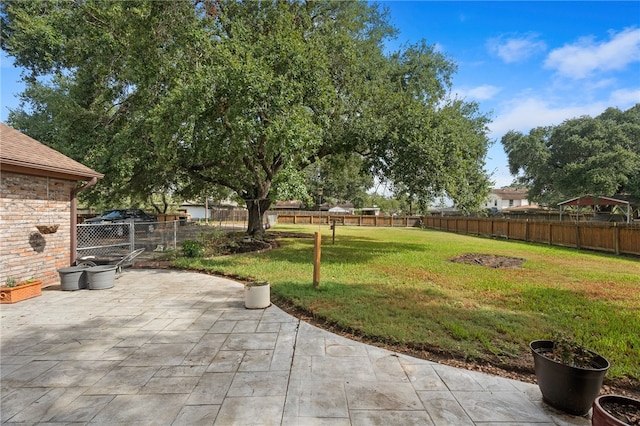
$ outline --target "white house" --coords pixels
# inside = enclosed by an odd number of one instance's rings
[[[361,208],[360,210],[362,215],[368,215],[379,216],[380,214],[380,208],[376,207],[372,207],[370,208]]]
[[[537,206],[536,202],[531,204],[527,198],[527,189],[522,189],[505,188],[501,189],[492,189],[489,194],[485,205],[486,208],[496,211],[517,207],[530,206]]]
[[[354,205],[351,203],[346,203],[344,204],[337,204],[330,207],[328,211],[329,213],[340,214],[353,214],[355,209],[354,210]]]
[[[207,208],[204,203],[186,202],[180,205],[179,211],[187,213],[192,220],[199,220],[208,219],[212,217],[211,208]]]
[[[187,201],[181,204],[178,211],[186,212],[192,220],[196,220],[211,219],[214,215],[214,210],[232,210],[238,208],[238,203],[231,200],[214,200],[210,199],[205,202],[203,201],[198,202],[196,201]]]

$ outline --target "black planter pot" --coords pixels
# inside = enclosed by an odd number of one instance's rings
[[[611,364],[603,357],[590,351],[595,356],[594,368],[583,368],[573,367],[554,361],[543,356],[541,353],[552,351],[554,341],[548,340],[538,340],[530,343],[530,347],[534,358],[534,367],[537,381],[545,402],[555,408],[573,415],[583,415],[587,414],[600,390],[607,370]]]

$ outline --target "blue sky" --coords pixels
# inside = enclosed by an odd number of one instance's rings
[[[494,141],[486,160],[486,167],[497,187],[508,185],[514,179],[509,174],[506,156],[499,141],[508,130],[527,132],[533,127],[559,124],[567,119],[584,115],[596,116],[610,106],[624,110],[640,102],[640,1],[600,2],[586,1],[560,2],[540,1],[536,2],[506,1],[491,2],[471,1],[462,2],[452,1],[384,1],[380,4],[388,7],[391,21],[399,30],[398,38],[387,45],[391,51],[406,43],[416,43],[423,38],[458,64],[458,71],[453,80],[452,95],[479,103],[481,111],[491,116],[490,137]],[[13,60],[3,55],[0,59],[1,75],[0,121],[6,121],[8,109],[18,107],[17,95],[23,88],[18,82],[20,72],[12,67]]]
[[[589,1],[557,2],[540,1],[536,2],[507,1],[493,2],[468,1],[464,2],[386,1],[381,3],[389,8],[391,22],[401,31],[396,40],[388,45],[390,49],[424,39],[459,65],[452,91],[459,97],[479,103],[481,111],[490,114],[492,120],[490,137],[494,141],[486,160],[486,168],[492,175],[497,187],[508,185],[512,180],[500,139],[509,130],[527,132],[534,127],[559,124],[568,119],[584,115],[597,116],[610,106],[625,110],[640,102],[640,2],[593,2]]]

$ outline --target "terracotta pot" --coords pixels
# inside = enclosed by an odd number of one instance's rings
[[[593,404],[592,423],[593,426],[624,426],[629,424],[618,419],[613,416],[602,407],[609,402],[614,402],[635,407],[640,412],[640,400],[618,395],[603,395],[596,398]]]
[[[540,340],[529,343],[534,360],[535,375],[544,401],[553,407],[573,415],[583,415],[587,414],[600,391],[606,372],[610,365],[606,359],[597,354],[590,351],[594,356],[594,368],[579,368],[560,363],[545,357],[539,352],[549,352],[553,347],[553,341],[547,340]]]
[[[14,287],[0,287],[0,303],[5,304],[10,304],[34,297],[40,296],[42,293],[42,280],[36,280],[28,283],[21,283]]]

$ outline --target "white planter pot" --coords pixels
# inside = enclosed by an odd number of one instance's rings
[[[268,284],[262,285],[245,285],[244,296],[245,308],[250,309],[262,309],[266,308],[271,305],[270,298],[270,284],[266,283]]]

